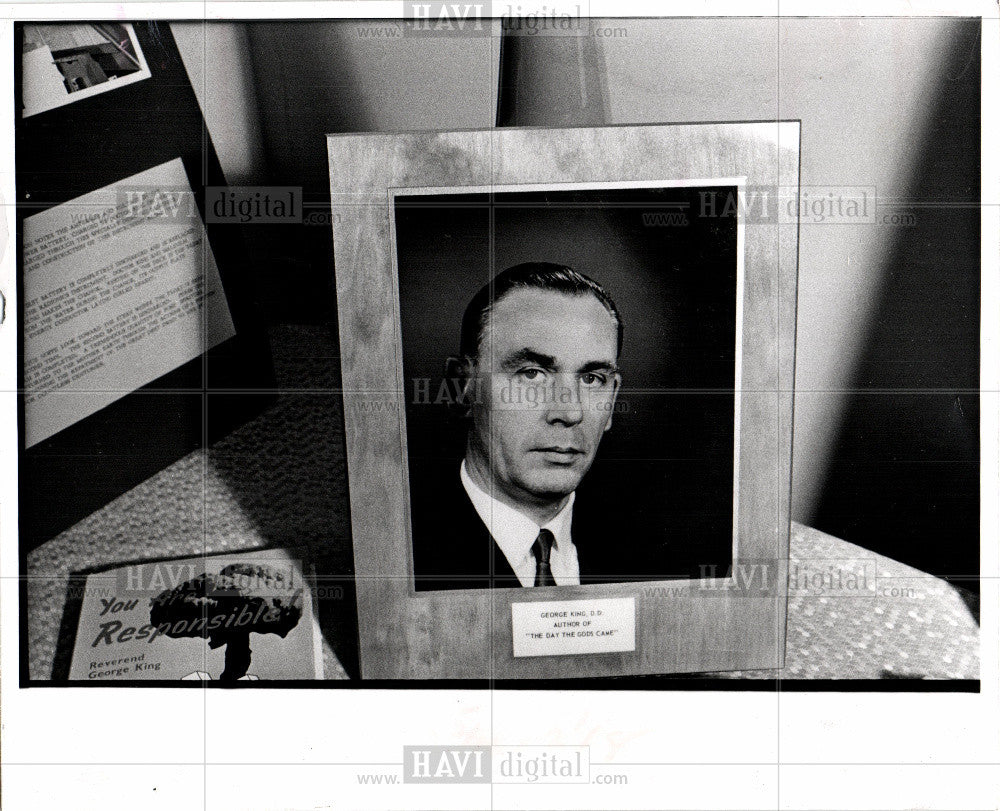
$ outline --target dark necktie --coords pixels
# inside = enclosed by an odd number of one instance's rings
[[[550,559],[551,549],[554,542],[554,535],[548,529],[541,529],[531,548],[532,553],[536,559],[536,572],[534,586],[551,586],[556,585],[550,567]]]

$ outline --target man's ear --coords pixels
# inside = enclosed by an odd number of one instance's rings
[[[467,356],[449,356],[445,363],[445,376],[449,392],[451,396],[450,401],[454,409],[463,416],[467,414],[475,398],[476,374],[476,362]]]
[[[604,433],[611,429],[613,421],[613,415],[618,394],[620,390],[622,380],[620,373],[616,372],[614,375],[613,386],[613,391],[609,406],[609,411],[608,420],[604,429]]]

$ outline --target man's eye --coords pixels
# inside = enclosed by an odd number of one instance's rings
[[[517,376],[523,380],[529,382],[536,382],[542,379],[544,373],[541,369],[533,368],[525,368],[527,369],[522,369],[517,372]]]
[[[585,386],[594,387],[603,386],[607,381],[606,377],[603,375],[595,373],[586,373],[581,376],[581,381]]]

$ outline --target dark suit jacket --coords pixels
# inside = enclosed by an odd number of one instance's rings
[[[421,465],[419,470],[411,470],[411,515],[416,591],[424,591],[468,588],[521,588],[513,570],[476,511],[461,482],[458,462],[437,466]],[[616,515],[612,505],[601,505],[581,487],[575,499],[571,532],[580,565],[581,584],[617,582],[634,579],[641,566],[636,559],[622,554],[628,547],[622,542],[629,530],[622,515]]]

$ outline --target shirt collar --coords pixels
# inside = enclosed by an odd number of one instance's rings
[[[531,548],[541,529],[548,529],[554,536],[554,549],[562,551],[572,545],[571,531],[573,506],[575,501],[575,491],[571,493],[565,504],[556,516],[540,527],[529,517],[498,500],[478,486],[468,474],[464,458],[460,468],[460,475],[463,486],[479,515],[509,561],[519,561],[531,554]]]

